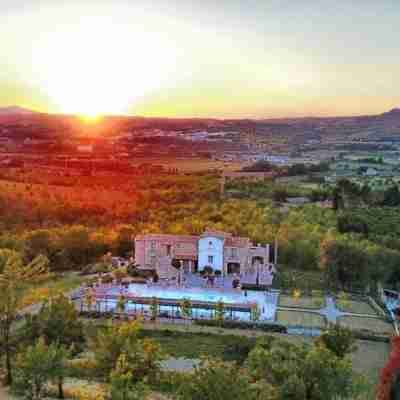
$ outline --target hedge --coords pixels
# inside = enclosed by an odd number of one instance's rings
[[[244,321],[236,321],[226,320],[222,321],[212,320],[194,320],[194,325],[216,327],[228,329],[237,329],[256,330],[260,330],[266,332],[287,333],[287,328],[282,325],[274,323],[259,323]]]

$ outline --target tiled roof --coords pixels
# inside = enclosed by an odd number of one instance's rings
[[[160,234],[146,234],[142,235],[137,235],[134,240],[162,240],[181,241],[196,241],[200,238],[198,236],[184,235],[161,234]]]

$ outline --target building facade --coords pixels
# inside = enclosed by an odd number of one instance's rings
[[[160,277],[169,277],[176,274],[176,269],[171,265],[173,260],[179,260],[185,272],[195,273],[203,271],[207,267],[211,267],[214,272],[219,271],[220,275],[239,274],[249,274],[260,273],[271,266],[269,245],[262,246],[260,245],[254,246],[249,238],[235,237],[228,233],[206,230],[202,235],[198,236],[155,234],[140,235],[135,238],[135,262],[141,269],[155,269]]]

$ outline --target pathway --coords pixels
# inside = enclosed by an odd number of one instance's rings
[[[324,308],[318,309],[302,308],[298,307],[282,306],[278,306],[276,310],[296,311],[314,313],[319,314],[325,317],[329,323],[336,323],[339,317],[345,316],[360,317],[364,317],[380,319],[381,317],[378,315],[367,314],[347,312],[340,311],[336,306],[335,301],[332,296],[325,296],[326,304]]]
[[[170,359],[165,360],[160,364],[163,369],[181,372],[190,372],[200,364],[200,360],[198,359],[173,358],[168,358]]]

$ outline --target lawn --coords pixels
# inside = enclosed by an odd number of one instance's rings
[[[68,273],[61,275],[61,274],[52,276],[52,277],[43,281],[27,286],[24,291],[25,291],[22,302],[24,308],[26,307],[44,300],[51,294],[56,292],[60,292],[67,293],[81,285],[85,278],[83,278],[76,273]]]
[[[384,365],[390,353],[390,344],[378,342],[357,340],[356,342],[357,350],[350,356],[353,364],[353,369],[358,372],[361,373],[367,377],[373,385],[377,385],[380,370]]]
[[[337,299],[336,301],[336,305],[337,307],[340,311],[354,313],[372,315],[377,315],[377,313],[371,305],[365,301],[349,300],[345,300]]]
[[[355,330],[367,330],[379,334],[390,335],[394,333],[393,328],[391,324],[379,318],[363,317],[343,316],[338,318],[339,324],[345,327]]]
[[[286,325],[298,325],[306,327],[322,327],[322,328],[326,326],[326,322],[324,317],[316,313],[309,312],[297,311],[278,310],[276,314],[276,322]]]
[[[325,307],[325,299],[322,297],[299,297],[297,298],[293,296],[283,295],[279,295],[279,299],[278,306],[287,307],[297,307],[302,308],[319,309]]]
[[[235,335],[221,335],[209,333],[202,333],[186,332],[171,330],[152,330],[144,329],[141,333],[142,337],[150,338],[160,343],[163,350],[168,356],[176,358],[197,359],[204,356],[220,358],[231,361],[243,361],[243,355],[240,350],[244,348],[249,349],[255,345],[255,338],[243,337],[239,337]]]

